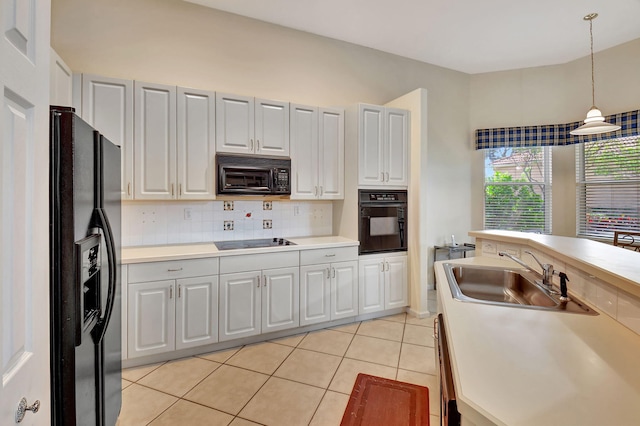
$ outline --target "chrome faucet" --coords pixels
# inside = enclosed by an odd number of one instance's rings
[[[535,261],[539,264],[542,269],[542,284],[549,288],[553,287],[552,286],[552,276],[554,273],[553,265],[549,264],[544,264],[540,262],[537,258],[532,252],[527,250],[525,252],[533,257]],[[508,257],[525,268],[527,269],[531,269],[531,267],[515,256],[510,254],[506,252],[499,252],[498,255]]]

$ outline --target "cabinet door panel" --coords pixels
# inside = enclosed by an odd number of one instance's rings
[[[384,107],[380,107],[371,105],[360,105],[359,134],[359,162],[358,166],[359,174],[359,185],[378,185],[383,184],[384,176],[384,166],[383,162],[384,154],[383,150],[384,144]]]
[[[218,276],[201,277],[177,280],[178,292],[176,311],[176,349],[180,349],[214,343],[218,341]]]
[[[385,178],[387,185],[408,185],[408,152],[409,148],[408,139],[408,122],[409,118],[407,110],[385,109],[386,133],[387,142],[385,156],[385,170],[387,174]]]
[[[176,87],[145,83],[135,81],[135,156],[136,160],[135,183],[135,199],[172,199],[176,197],[176,190],[175,186],[176,178]]]
[[[128,338],[128,357],[132,358],[171,351],[175,349],[175,314],[174,291],[174,281],[169,280],[136,284],[130,284],[128,288],[128,319],[129,323]]]
[[[331,283],[331,320],[355,316],[358,314],[358,264],[356,260],[349,262],[339,262],[331,265],[332,274]]]
[[[254,143],[254,99],[250,97],[217,93],[216,98],[216,148],[217,152],[237,153],[253,153]]]
[[[299,267],[270,270],[264,272],[262,299],[262,333],[292,328],[299,326]]]
[[[318,160],[317,156],[318,150],[318,109],[315,107],[310,107],[299,105],[291,105],[291,149],[292,171],[292,188],[291,199],[316,199],[318,194]]]
[[[259,286],[260,271],[231,274],[220,275],[219,331],[219,340],[223,341],[260,334],[261,330],[261,319],[260,315],[261,303],[261,294]]]
[[[326,109],[320,109],[319,116],[319,168],[318,166],[319,174],[320,198],[325,199],[340,199],[344,198],[344,114],[342,111]]]
[[[99,131],[109,140],[121,148],[121,195],[123,199],[133,199],[133,187],[134,165],[133,157],[134,143],[134,113],[133,109],[134,91],[133,81],[103,77],[94,75],[82,74],[82,118]]]
[[[381,311],[384,310],[384,274],[383,270],[384,266],[383,259],[375,259],[359,260],[359,314]]]
[[[399,307],[403,307],[408,305],[408,292],[407,269],[407,256],[400,256],[398,257],[390,257],[385,259],[385,309],[391,309]]]
[[[330,279],[330,264],[320,264],[300,267],[301,280],[300,283],[300,325],[308,325],[328,321],[331,319],[330,303],[331,292]]]
[[[255,146],[254,153],[264,155],[289,157],[290,152],[289,123],[289,103],[262,99],[255,99]]]
[[[182,199],[215,199],[214,179],[215,159],[215,93],[197,90],[178,88],[177,121],[177,149],[178,197]]]

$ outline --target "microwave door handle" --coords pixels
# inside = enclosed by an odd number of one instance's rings
[[[108,262],[109,282],[107,301],[104,314],[99,318],[95,327],[92,333],[94,341],[97,345],[102,341],[106,332],[114,307],[117,282],[116,250],[112,230],[107,216],[102,208],[95,209],[96,219],[96,227],[103,229],[106,245]]]

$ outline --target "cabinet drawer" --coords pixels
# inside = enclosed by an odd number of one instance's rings
[[[133,264],[128,265],[128,282],[130,283],[182,278],[212,275],[218,274],[219,266],[219,262],[218,258],[204,258],[202,259],[196,259],[156,262]]]
[[[336,262],[343,261],[358,260],[358,246],[353,246],[351,247],[343,247],[320,249],[304,250],[300,251],[300,265],[306,265]]]
[[[238,255],[228,256],[220,258],[220,273],[222,274],[242,272],[299,266],[299,251],[288,251],[286,252],[272,253],[245,255]]]

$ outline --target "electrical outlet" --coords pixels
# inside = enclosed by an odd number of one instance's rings
[[[272,201],[263,201],[263,210],[272,210]]]
[[[293,215],[295,216],[299,216],[300,214],[300,209],[298,205],[294,205],[293,210]]]
[[[227,231],[232,231],[234,228],[234,221],[232,220],[226,220],[228,221],[224,221],[224,230]]]
[[[188,221],[192,220],[192,209],[190,208],[185,208],[184,211],[184,220]]]
[[[224,208],[222,208],[226,211],[230,211],[234,210],[234,202],[232,201],[224,201]]]
[[[272,220],[270,219],[267,219],[263,220],[263,229],[272,229]]]

